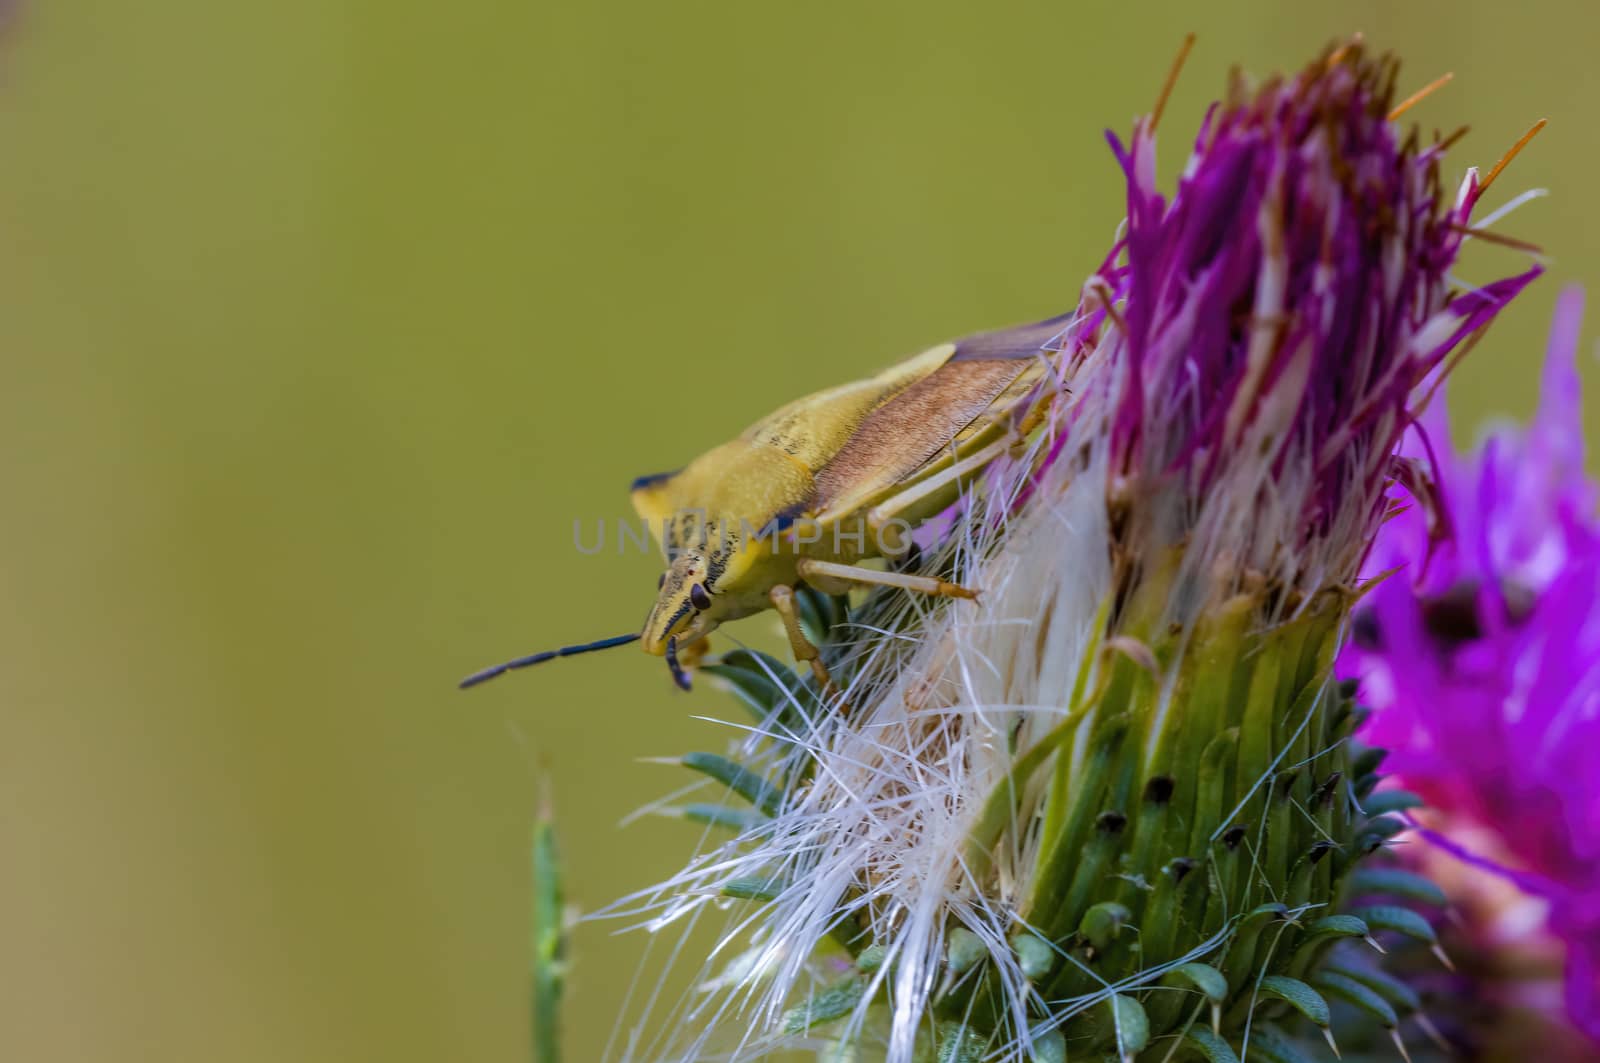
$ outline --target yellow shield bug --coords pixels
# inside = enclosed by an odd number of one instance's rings
[[[909,529],[955,502],[963,488],[990,463],[1017,447],[1029,428],[1024,412],[1049,369],[1051,344],[1069,322],[1059,317],[935,346],[870,378],[828,389],[788,404],[674,473],[640,477],[631,488],[631,501],[668,558],[655,603],[641,631],[518,658],[468,676],[460,685],[467,688],[522,666],[639,641],[647,652],[666,658],[675,681],[687,690],[688,676],[679,662],[679,649],[697,648],[722,622],[776,609],[797,660],[807,661],[823,682],[829,681],[816,649],[801,630],[793,589],[803,584],[832,595],[863,585],[884,585],[924,594],[972,598],[974,591],[929,576],[860,566],[865,559],[897,556],[909,547]]]

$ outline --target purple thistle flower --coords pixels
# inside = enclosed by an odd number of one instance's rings
[[[1372,60],[1353,47],[1249,93],[1240,80],[1203,123],[1177,193],[1170,203],[1155,189],[1153,123],[1139,123],[1129,148],[1108,137],[1128,177],[1128,232],[1112,255],[1125,254],[1126,265],[1107,265],[1091,283],[1090,310],[1110,299],[1127,303],[1126,386],[1120,387],[1112,430],[1114,470],[1155,485],[1176,476],[1193,502],[1230,491],[1247,526],[1195,528],[1226,539],[1240,564],[1306,593],[1351,577],[1378,519],[1415,389],[1467,337],[1482,328],[1541,271],[1536,267],[1472,291],[1454,293],[1447,272],[1460,252],[1482,185],[1473,170],[1452,202],[1440,183],[1441,144],[1423,147],[1388,118],[1397,63],[1390,57]]]
[[[1579,382],[1575,362],[1582,294],[1569,289],[1558,305],[1545,366],[1541,406],[1529,429],[1495,429],[1466,459],[1451,453],[1443,404],[1436,404],[1407,445],[1413,456],[1433,469],[1436,482],[1382,528],[1367,567],[1369,574],[1402,569],[1370,592],[1356,616],[1355,639],[1340,662],[1342,671],[1361,680],[1363,698],[1375,711],[1363,738],[1391,751],[1386,766],[1429,803],[1422,820],[1445,817],[1436,840],[1477,868],[1486,868],[1548,904],[1547,926],[1567,946],[1565,1004],[1572,1022],[1600,1044],[1600,776],[1593,761],[1600,739],[1600,492],[1584,474]]]
[[[1247,88],[1240,79],[1207,118],[1170,200],[1155,188],[1155,117],[1138,122],[1127,145],[1110,138],[1128,184],[1125,226],[1058,336],[1042,350],[1053,371],[1017,419],[1016,460],[998,460],[926,548],[923,566],[982,592],[977,600],[936,607],[908,595],[875,594],[834,628],[822,647],[849,711],[823,706],[777,663],[746,671],[750,686],[780,690],[735,754],[741,779],[777,779],[753,827],[697,857],[670,882],[632,898],[655,931],[699,916],[723,894],[758,898],[717,947],[732,959],[662,1036],[669,1056],[694,1059],[720,1038],[740,1060],[806,1042],[900,1063],[923,1058],[1023,1061],[1102,1053],[1153,1061],[1173,1052],[1170,1036],[1209,1056],[1270,1034],[1252,1024],[1263,976],[1309,973],[1326,945],[1308,926],[1339,904],[1341,877],[1365,855],[1345,795],[1364,775],[1345,742],[1352,719],[1330,674],[1361,562],[1386,513],[1389,483],[1417,468],[1396,458],[1418,390],[1539,271],[1466,290],[1449,276],[1482,186],[1473,170],[1453,196],[1439,176],[1445,147],[1404,135],[1390,118],[1396,62],[1353,45],[1327,53],[1298,75]],[[1211,1024],[1192,1022],[1209,1000]]]

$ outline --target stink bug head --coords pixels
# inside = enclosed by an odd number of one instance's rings
[[[666,655],[669,641],[688,643],[703,637],[716,627],[719,621],[710,608],[703,609],[699,606],[715,607],[715,602],[706,583],[709,577],[708,564],[704,553],[699,551],[683,551],[677,555],[663,576],[655,603],[643,627],[641,643],[645,651],[657,656]]]
[[[764,570],[769,557],[759,548],[745,549],[743,538],[715,518],[707,523],[707,534],[696,545],[671,551],[669,566],[662,575],[655,604],[645,622],[640,639],[646,652],[659,656],[667,653],[670,640],[681,646],[692,644],[708,635],[723,622],[746,616],[766,608],[766,592],[774,582]]]

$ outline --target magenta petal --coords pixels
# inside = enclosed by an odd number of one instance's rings
[[[1580,393],[1575,357],[1583,297],[1575,288],[1562,293],[1553,325],[1538,416],[1530,429],[1493,431],[1467,458],[1450,453],[1443,410],[1427,417],[1425,437],[1434,450],[1440,500],[1448,513],[1450,536],[1431,545],[1414,512],[1386,524],[1369,558],[1368,573],[1403,564],[1405,569],[1372,592],[1358,610],[1357,638],[1342,656],[1341,671],[1361,679],[1363,699],[1376,711],[1362,737],[1392,750],[1388,765],[1404,785],[1423,794],[1445,821],[1489,830],[1511,871],[1445,835],[1425,831],[1440,847],[1475,867],[1499,874],[1550,904],[1549,929],[1567,945],[1566,1003],[1571,1022],[1600,1042],[1600,778],[1594,759],[1600,747],[1600,520],[1595,515],[1596,485],[1584,475]],[[1423,436],[1414,436],[1410,452],[1425,450]]]

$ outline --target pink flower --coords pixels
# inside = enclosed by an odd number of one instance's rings
[[[1413,507],[1385,524],[1365,568],[1368,576],[1402,567],[1372,591],[1355,613],[1353,642],[1340,662],[1344,673],[1361,679],[1363,700],[1375,710],[1362,738],[1392,751],[1384,766],[1429,803],[1422,821],[1440,826],[1428,836],[1471,867],[1509,881],[1524,895],[1544,901],[1546,929],[1566,944],[1564,1007],[1572,1023],[1600,1043],[1600,769],[1600,533],[1596,483],[1584,476],[1580,392],[1575,360],[1583,297],[1569,289],[1559,302],[1544,372],[1542,404],[1531,427],[1493,430],[1470,457],[1451,453],[1445,414],[1439,405],[1422,420],[1408,448],[1419,469],[1431,468],[1436,482],[1412,494]]]

